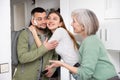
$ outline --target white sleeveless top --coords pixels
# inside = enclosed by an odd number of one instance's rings
[[[78,62],[79,61],[79,57],[78,50],[75,50],[73,42],[71,38],[67,32],[64,28],[57,28],[49,40],[49,41],[56,40],[58,41],[58,45],[55,50],[56,50],[57,54],[59,54],[65,63],[66,63],[72,66]]]

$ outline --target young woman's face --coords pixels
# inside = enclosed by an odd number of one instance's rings
[[[60,17],[55,13],[51,13],[48,17],[47,22],[47,27],[53,32],[54,32],[56,28],[60,27],[62,24],[60,21]]]
[[[73,17],[72,19],[74,20],[72,21],[71,26],[72,26],[75,33],[81,33],[83,30],[83,26],[79,24],[77,20],[75,20],[77,19]]]

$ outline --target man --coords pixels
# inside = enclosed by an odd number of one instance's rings
[[[58,55],[57,54],[56,55],[54,50],[51,49],[53,49],[57,46],[58,42],[57,41],[53,41],[49,42],[45,41],[44,37],[49,37],[48,31],[49,32],[46,26],[46,12],[43,8],[37,7],[32,10],[31,15],[32,15],[31,22],[30,26],[35,26],[35,28],[38,34],[40,39],[43,40],[44,43],[40,46],[36,45],[35,41],[30,47],[30,49],[28,45],[29,45],[28,39],[29,35],[27,31],[25,30],[22,31],[20,35],[18,40],[18,44],[17,48],[18,54],[19,63],[17,67],[17,70],[14,77],[13,76],[13,80],[48,80],[53,74],[55,70],[56,69],[52,70],[48,70],[47,73],[46,73],[41,76],[40,77],[41,72],[45,70],[46,65],[49,65],[49,60],[54,59],[58,59]]]

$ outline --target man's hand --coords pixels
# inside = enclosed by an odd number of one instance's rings
[[[50,77],[54,74],[53,69],[54,68],[50,68],[46,67],[47,73],[44,74],[48,77]]]
[[[58,41],[54,40],[50,42],[48,42],[48,39],[46,39],[43,44],[44,44],[44,45],[48,50],[52,50],[52,49],[56,48],[57,44],[58,46]]]

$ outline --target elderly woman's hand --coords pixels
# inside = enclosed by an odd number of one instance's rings
[[[59,67],[59,66],[63,66],[63,62],[55,60],[50,60],[48,61],[52,64],[48,67],[50,68]]]

